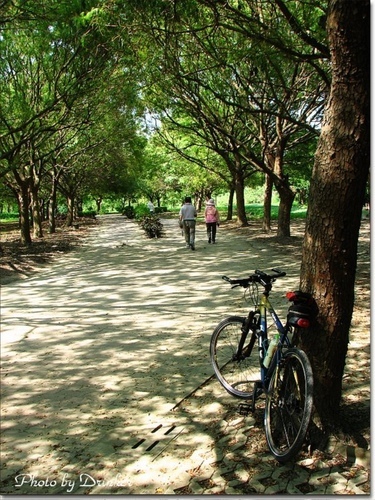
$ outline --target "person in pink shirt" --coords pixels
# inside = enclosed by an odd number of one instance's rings
[[[220,217],[219,212],[215,206],[215,203],[213,199],[210,199],[206,205],[205,213],[204,213],[207,232],[208,242],[214,244],[216,240],[216,236],[217,228],[220,224]]]

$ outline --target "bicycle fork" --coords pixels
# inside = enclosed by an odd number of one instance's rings
[[[239,342],[237,351],[233,357],[233,361],[239,361],[244,359],[250,355],[252,349],[255,342],[255,335],[253,331],[249,344],[244,348],[245,342],[247,338],[248,334],[251,330],[251,325],[253,321],[254,315],[254,311],[250,311],[248,316],[245,321],[241,329],[241,337]]]

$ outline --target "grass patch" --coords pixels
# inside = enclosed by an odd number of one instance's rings
[[[255,203],[253,204],[247,204],[245,207],[246,215],[249,220],[262,220],[264,215],[263,204],[259,203],[260,204]],[[297,204],[293,206],[291,212],[291,219],[305,219],[307,211],[307,206],[302,206]],[[271,220],[278,220],[278,213],[279,209],[278,205],[271,205]],[[227,206],[223,205],[218,205],[217,207],[220,213],[221,219],[225,221],[227,214]],[[204,213],[205,205],[203,205],[201,210],[197,218],[198,221],[204,221]],[[179,209],[175,208],[170,210],[170,215],[178,215]],[[236,219],[237,208],[234,204],[233,211],[233,215]]]
[[[15,222],[17,222],[19,219],[19,214],[17,213],[0,213],[0,223]]]
[[[264,214],[263,205],[261,204],[252,204],[250,205],[246,205],[245,210],[246,208],[246,214],[248,218],[258,220],[262,219]],[[291,211],[291,219],[306,219],[307,208],[306,206],[294,205]],[[271,220],[277,220],[278,216],[279,209],[278,205],[271,205]]]

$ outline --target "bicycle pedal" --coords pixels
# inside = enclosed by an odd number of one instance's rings
[[[252,404],[240,403],[238,407],[238,411],[240,415],[242,415],[246,416],[254,411],[254,408]]]

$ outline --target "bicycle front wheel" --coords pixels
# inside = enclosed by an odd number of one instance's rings
[[[276,368],[271,378],[266,401],[265,414],[265,431],[268,445],[271,452],[278,461],[283,463],[288,461],[299,452],[305,439],[311,416],[313,401],[313,373],[308,357],[304,352],[295,348],[287,350],[280,363]]]
[[[226,390],[233,396],[243,399],[250,399],[253,394],[253,390],[254,382],[260,380],[260,365],[255,333],[250,330],[247,335],[242,352],[238,353],[239,344],[242,334],[242,327],[246,318],[234,316],[225,319],[216,327],[212,335],[210,345],[210,357],[216,375],[219,381]]]

